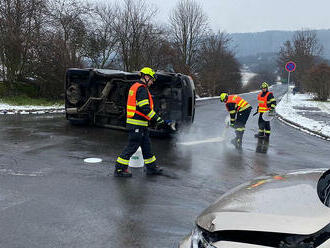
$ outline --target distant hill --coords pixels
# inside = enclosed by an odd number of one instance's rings
[[[284,42],[288,40],[291,40],[294,33],[293,31],[264,31],[266,32],[250,33],[235,33],[231,34],[232,40],[232,47],[236,53],[236,57],[242,57],[254,55],[262,53],[277,53]],[[330,29],[326,30],[316,30],[318,38],[324,49],[323,52],[323,57],[330,60]]]

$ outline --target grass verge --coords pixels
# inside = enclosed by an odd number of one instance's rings
[[[61,105],[65,104],[63,100],[50,100],[43,98],[32,98],[25,96],[9,96],[7,97],[0,97],[0,103],[3,103],[11,105],[22,106],[32,105],[35,106],[46,106]]]

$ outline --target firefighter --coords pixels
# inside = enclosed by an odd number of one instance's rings
[[[242,148],[242,140],[245,129],[245,126],[251,112],[252,108],[250,104],[238,95],[229,95],[226,93],[221,93],[220,96],[220,100],[221,102],[225,102],[226,106],[227,109],[230,114],[230,124],[235,130],[236,136],[232,141],[232,142],[238,150]]]
[[[276,103],[276,101],[274,97],[272,92],[268,91],[269,86],[268,83],[264,82],[261,85],[261,91],[258,95],[258,108],[257,112],[259,113],[259,117],[258,122],[259,130],[258,134],[255,135],[255,137],[260,138],[264,138],[268,141],[270,136],[271,130],[270,125],[270,121],[265,121],[262,116],[265,112],[270,111],[275,111]]]
[[[145,166],[147,175],[162,175],[162,169],[156,165],[156,158],[152,152],[148,129],[149,121],[154,121],[160,126],[165,124],[164,120],[155,113],[154,108],[153,99],[148,88],[152,85],[155,80],[155,73],[151,68],[145,67],[140,70],[140,81],[139,81],[132,85],[129,91],[127,103],[127,116],[126,125],[129,130],[128,144],[124,150],[117,159],[115,166],[114,176],[119,177],[131,177],[132,175],[128,168],[130,158],[137,150],[141,146]]]

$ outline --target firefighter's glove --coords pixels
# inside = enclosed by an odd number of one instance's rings
[[[156,120],[158,125],[161,125],[165,123],[163,119],[160,117],[158,117],[157,120]]]
[[[273,108],[272,107],[269,111],[269,115],[271,116],[275,116],[275,109]]]
[[[166,126],[167,126],[164,121],[161,117],[158,117],[156,121],[156,129],[161,129],[165,127]]]

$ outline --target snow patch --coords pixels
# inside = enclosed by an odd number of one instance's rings
[[[64,113],[65,111],[64,105],[41,106],[28,105],[24,106],[8,105],[10,104],[2,103],[0,101],[0,114],[21,114],[25,115],[30,114],[36,114],[55,113]]]
[[[294,94],[296,95],[289,94],[289,98],[286,93],[276,108],[276,112],[286,121],[296,125],[301,129],[304,129],[305,132],[311,133],[311,132],[317,135],[326,137],[330,139],[330,119],[326,117],[330,114],[330,101],[326,102],[314,101],[312,94]],[[317,116],[319,118],[309,118],[306,113],[313,114],[313,116]]]

